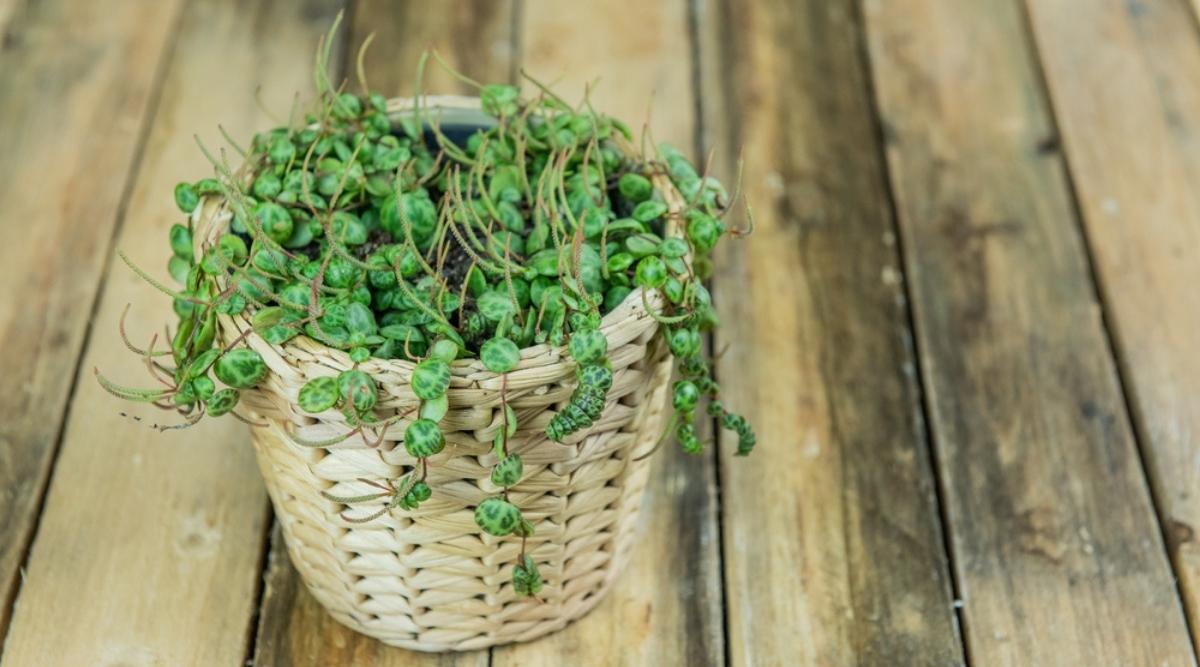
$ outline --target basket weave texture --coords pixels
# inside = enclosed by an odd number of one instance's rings
[[[647,457],[661,432],[671,364],[654,320],[645,310],[660,305],[656,293],[644,300],[637,290],[602,321],[615,376],[602,417],[590,428],[557,443],[547,439],[543,430],[556,410],[565,405],[575,385],[575,365],[563,348],[540,344],[522,350],[520,365],[504,377],[488,372],[478,360],[454,361],[448,398],[451,408],[441,423],[448,445],[429,461],[428,480],[434,495],[413,512],[397,509],[367,523],[353,523],[343,517],[368,516],[388,500],[346,506],[327,499],[321,492],[344,498],[379,492],[363,480],[385,484],[412,470],[416,461],[402,447],[407,419],[389,426],[379,446],[371,447],[359,434],[328,448],[300,444],[329,440],[353,429],[336,409],[312,416],[297,407],[297,392],[311,378],[334,375],[354,365],[346,354],[301,335],[280,347],[249,331],[244,341],[263,356],[271,372],[257,390],[243,392],[242,410],[262,425],[251,429],[257,458],[293,563],[309,590],[338,621],[389,644],[422,651],[468,650],[535,638],[559,629],[589,611],[607,590],[629,556],[650,463]],[[472,518],[476,505],[501,491],[490,482],[493,437],[502,426],[501,391],[518,416],[519,429],[508,447],[524,460],[525,475],[508,495],[536,529],[526,545],[547,583],[536,599],[518,597],[511,588],[511,573],[520,549],[519,537],[496,538],[481,531]],[[375,414],[381,419],[411,410],[419,404],[408,385],[413,363],[372,358],[359,366],[376,380],[381,398]],[[230,212],[221,201],[208,201],[196,212],[197,243],[210,242],[229,224]],[[251,328],[245,316],[220,316],[219,337],[228,344]],[[463,98],[429,98],[430,102],[463,107]],[[678,198],[664,181],[673,210],[678,211]]]

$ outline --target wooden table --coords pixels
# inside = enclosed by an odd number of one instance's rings
[[[1186,0],[620,0],[600,3],[166,0],[0,0],[0,264],[7,286],[0,313],[0,607],[3,665],[609,665],[796,664],[1193,665],[1200,600],[1200,448],[1200,32]],[[242,425],[229,419],[165,437],[118,413],[126,408],[97,387],[92,368],[134,379],[137,362],[121,346],[115,322],[129,303],[129,331],[144,339],[165,320],[168,304],[112,259],[117,248],[163,275],[173,183],[209,173],[191,133],[218,146],[217,123],[240,139],[285,117],[294,92],[309,90],[315,42],[345,3],[349,19],[342,54],[378,33],[364,67],[372,86],[390,94],[408,93],[418,52],[431,44],[477,79],[515,80],[523,67],[574,95],[598,76],[597,107],[640,120],[653,94],[653,134],[702,156],[713,150],[717,172],[730,180],[740,151],[758,227],[752,238],[725,244],[713,290],[724,324],[716,337],[721,383],[758,427],[760,447],[749,460],[735,459],[725,436],[703,457],[661,453],[635,561],[597,611],[558,634],[534,643],[439,658],[387,648],[333,623],[307,594],[287,560]],[[462,84],[435,73],[430,90],[458,93]],[[353,79],[352,57],[337,65]]]

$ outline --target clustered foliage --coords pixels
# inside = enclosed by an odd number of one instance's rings
[[[172,297],[179,320],[168,352],[131,347],[163,386],[136,390],[99,379],[115,395],[180,411],[189,426],[203,416],[233,413],[241,390],[253,388],[267,376],[266,363],[240,339],[222,347],[216,337],[217,314],[247,314],[256,333],[278,346],[302,334],[347,353],[355,366],[335,376],[311,379],[299,392],[298,407],[311,414],[339,410],[354,429],[336,440],[300,444],[326,447],[357,433],[377,447],[387,426],[405,421],[404,448],[418,463],[407,475],[363,497],[328,497],[345,505],[389,499],[379,512],[348,521],[369,521],[397,508],[414,510],[434,493],[426,482],[428,460],[446,447],[440,423],[449,410],[450,363],[475,356],[504,382],[521,361],[520,349],[538,343],[563,344],[578,367],[575,392],[544,430],[558,442],[599,420],[614,377],[600,318],[629,298],[640,298],[655,318],[683,377],[673,385],[674,433],[687,452],[703,451],[694,426],[697,407],[707,399],[707,413],[738,435],[738,454],[748,454],[756,440],[745,418],[726,410],[702,349],[701,333],[718,323],[704,280],[711,272],[710,251],[730,231],[721,220],[732,202],[723,187],[669,146],[635,155],[630,128],[584,104],[572,106],[535,81],[536,95],[526,99],[511,85],[478,85],[481,108],[496,121],[453,140],[437,115],[420,106],[408,115],[391,114],[382,95],[341,93],[326,75],[327,41],[316,62],[319,109],[298,123],[256,135],[238,172],[210,154],[217,176],[176,186],[175,201],[190,221],[171,227],[169,272],[182,287],[173,291],[133,268]],[[523,478],[522,458],[507,447],[519,424],[502,389],[502,426],[495,435],[492,481],[503,492],[478,504],[474,520],[488,534],[523,538],[512,582],[517,593],[536,596],[544,583],[523,543],[534,529],[507,494]],[[416,361],[410,382],[418,407],[380,419],[376,382],[359,365],[371,358]],[[192,219],[205,198],[224,199],[233,214],[229,229],[195,256]],[[686,202],[686,210],[672,214],[654,179],[667,176]],[[649,307],[652,292],[660,293],[662,308]]]

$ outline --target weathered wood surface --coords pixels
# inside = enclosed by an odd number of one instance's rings
[[[734,664],[950,664],[962,661],[952,604],[949,568],[938,524],[934,483],[923,429],[900,268],[879,147],[870,110],[869,87],[853,2],[706,3],[701,17],[705,124],[728,178],[739,147],[746,155],[745,193],[754,206],[756,229],[750,238],[725,242],[714,296],[723,323],[716,336],[718,351],[728,347],[717,368],[726,404],[745,411],[757,429],[759,446],[749,458],[735,457],[736,439],[723,432],[721,477],[730,653]]]
[[[423,50],[434,49],[450,65],[469,77],[490,82],[511,80],[515,74],[517,0],[454,0],[433,5],[420,1],[360,0],[353,6],[351,35],[346,74],[357,91],[356,64],[353,59],[360,44],[371,34],[375,36],[364,60],[364,68],[370,88],[390,97],[413,94],[418,60]],[[472,94],[471,87],[453,76],[431,58],[425,72],[424,87],[427,92],[445,94]]]
[[[351,28],[348,32],[344,73],[353,89],[357,90],[356,57],[359,47],[372,32],[376,35],[363,60],[363,70],[369,86],[390,96],[413,94],[419,56],[428,48],[436,48],[445,60],[468,76],[489,81],[505,81],[512,75],[514,3],[509,2],[451,2],[435,12],[422,2],[398,3],[371,0],[357,3],[351,11]],[[281,535],[275,535],[259,622],[258,639],[254,661],[256,665],[317,666],[344,664],[381,667],[426,665],[487,666],[489,655],[487,650],[441,656],[413,652],[391,647],[354,632],[334,621],[305,589],[287,556]],[[470,93],[471,89],[431,60],[426,71],[425,90],[431,93]],[[479,51],[480,44],[490,44],[487,51]]]
[[[1094,254],[1094,267],[1115,339],[1149,474],[1192,625],[1193,640],[1200,640],[1200,552],[1194,532],[1200,524],[1200,469],[1200,364],[1196,333],[1200,328],[1200,146],[1193,137],[1200,128],[1200,43],[1189,7],[1174,2],[1118,3],[1073,3],[1058,1],[1028,3],[1029,13],[1086,229]]]
[[[869,0],[865,5],[870,52],[914,307],[918,344],[944,494],[970,657],[981,664],[1192,664],[1194,658],[1111,357],[1054,132],[1018,2],[967,3],[956,0],[922,0],[903,4]],[[1087,113],[1104,102],[1092,98]]]
[[[671,440],[658,451],[645,492],[637,542],[628,563],[609,593],[591,613],[561,631],[539,641],[493,649],[493,666],[556,667],[560,665],[714,665],[724,663],[721,586],[715,469],[711,455],[696,457],[683,454]],[[587,4],[548,2],[526,2],[521,27],[521,64],[534,78],[554,82],[555,90],[572,102],[582,99],[588,85],[599,80],[590,97],[597,110],[641,123],[652,97],[656,102],[651,124],[654,138],[693,152],[695,118],[688,48],[687,2],[678,0],[650,4],[634,0]]]
[[[97,365],[123,382],[149,382],[137,359],[121,345],[115,325],[125,305],[130,302],[129,334],[144,344],[170,315],[170,302],[118,264],[105,285],[90,342],[82,363],[63,443],[4,651],[4,666],[117,664],[226,665],[244,662],[260,582],[267,504],[244,426],[235,421],[216,420],[186,431],[163,435],[117,413],[122,409],[155,420],[169,417],[120,403],[99,388],[91,370]],[[211,172],[191,135],[197,130],[211,148],[221,145],[217,119],[236,137],[270,125],[254,100],[255,86],[263,85],[263,98],[285,117],[294,91],[307,89],[311,53],[336,12],[337,3],[312,4],[305,13],[289,12],[290,2],[267,3],[250,10],[238,1],[189,4],[173,39],[172,54],[165,67],[161,97],[129,198],[117,246],[156,275],[165,275],[163,250],[169,225],[182,219],[170,195],[175,182]],[[71,227],[63,242],[72,247],[91,238],[92,226],[106,223],[91,216],[95,193],[84,189],[63,204]],[[81,263],[92,261],[107,244],[103,241],[63,255]],[[145,25],[146,3],[138,3],[139,10],[114,19],[125,29]],[[96,180],[124,178],[126,172],[108,165],[85,165]],[[64,158],[89,155],[90,140],[64,148]],[[100,15],[79,29],[81,36],[110,18]],[[56,286],[82,288],[79,278],[47,281]],[[80,124],[106,138],[114,128]],[[85,102],[77,102],[75,114],[92,114]]]
[[[32,537],[97,290],[98,278],[106,264],[127,174],[137,160],[147,116],[157,87],[156,67],[167,46],[179,3],[171,0],[152,4],[115,0],[84,3],[49,0],[26,6],[11,2],[0,3],[0,216],[0,228],[13,237],[0,245],[0,264],[6,285],[0,308],[0,374],[10,386],[0,394],[0,582],[0,635],[7,625],[11,603],[19,585],[18,573]]]
[[[1184,613],[1200,614],[1196,437],[1200,427],[1200,356],[1188,342],[1200,325],[1200,196],[1200,158],[1193,135],[1200,113],[1200,33],[1187,2],[785,0],[579,3],[464,0],[436,5],[372,0],[283,3],[0,0],[0,229],[19,230],[21,242],[0,244],[0,263],[17,298],[0,299],[0,372],[19,381],[0,401],[0,626],[3,667],[36,664],[486,665],[493,664],[957,664],[1195,664]],[[95,387],[93,364],[128,382],[143,376],[113,330],[121,309],[132,301],[128,329],[143,343],[168,314],[167,302],[117,264],[106,278],[113,242],[160,276],[174,182],[207,173],[191,133],[219,146],[218,121],[239,138],[274,124],[253,102],[257,85],[277,116],[286,116],[293,92],[310,90],[312,49],[343,3],[349,10],[338,65],[357,91],[354,54],[367,33],[378,33],[364,64],[371,86],[391,95],[411,93],[419,52],[431,46],[471,78],[514,80],[520,66],[574,98],[598,77],[592,102],[639,129],[652,101],[654,137],[695,153],[715,148],[717,173],[731,183],[738,150],[747,156],[746,189],[759,225],[754,237],[725,244],[713,289],[725,324],[716,337],[727,403],[742,408],[759,428],[759,450],[743,461],[723,434],[720,457],[686,458],[670,446],[658,453],[636,556],[605,601],[586,618],[537,643],[438,657],[389,648],[333,622],[304,589],[276,532],[267,546],[269,513],[243,425],[222,421],[164,437],[118,414],[125,406]],[[470,93],[471,87],[429,63],[426,91]]]

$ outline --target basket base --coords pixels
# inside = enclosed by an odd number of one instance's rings
[[[612,581],[606,581],[602,587],[580,600],[571,610],[569,615],[555,620],[537,624],[517,636],[508,638],[487,638],[483,637],[452,645],[439,645],[424,641],[417,641],[404,637],[400,637],[366,627],[352,615],[334,611],[326,607],[325,610],[334,620],[356,632],[370,637],[384,644],[402,649],[426,653],[462,652],[533,641],[564,629],[589,613],[602,601],[611,589]],[[310,588],[310,592],[316,593]]]

